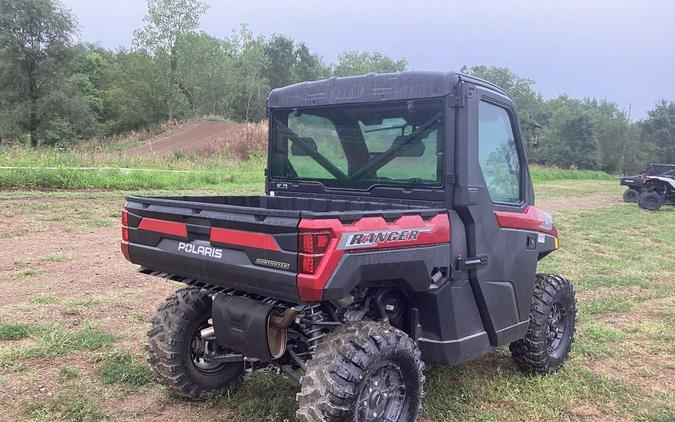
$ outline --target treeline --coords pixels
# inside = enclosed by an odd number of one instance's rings
[[[591,98],[577,99],[564,95],[546,101],[534,88],[534,81],[520,77],[506,68],[477,66],[469,68],[465,67],[461,71],[490,81],[504,88],[516,104],[522,129],[528,144],[528,157],[530,162],[565,168],[601,170],[611,173],[627,173],[639,171],[649,162],[675,162],[675,101],[660,101],[648,113],[648,117],[642,121],[632,122],[627,110],[622,110],[613,102]]]
[[[206,10],[206,3],[200,0],[149,0],[145,26],[135,31],[132,48],[113,51],[91,44],[73,42],[77,26],[77,19],[56,0],[0,0],[0,112],[0,139],[26,138],[31,145],[61,145],[96,136],[108,136],[170,120],[202,115],[215,115],[238,121],[259,121],[265,117],[265,100],[270,89],[301,81],[371,72],[391,72],[405,69],[406,60],[393,60],[381,54],[349,51],[340,55],[337,64],[328,65],[305,44],[280,34],[269,37],[253,34],[245,25],[223,40],[198,31],[200,17]]]
[[[337,63],[327,64],[304,43],[279,34],[268,37],[254,34],[244,25],[224,40],[199,31],[199,20],[208,8],[203,0],[147,0],[148,10],[144,26],[135,31],[132,48],[113,51],[92,44],[75,43],[77,19],[56,0],[0,0],[0,140],[23,140],[32,145],[66,145],[92,137],[105,137],[173,120],[212,114],[236,121],[258,121],[264,118],[266,96],[270,89],[301,81],[374,72],[404,71],[408,63],[403,59],[393,59],[382,54],[350,51],[339,55]],[[614,173],[637,171],[649,161],[675,161],[675,103],[663,101],[655,105],[645,120],[634,123],[625,111],[612,102],[587,98],[576,99],[563,95],[546,101],[534,88],[534,81],[520,77],[505,68],[478,66],[462,70],[491,81],[505,88],[517,104],[531,161],[565,168],[598,169]]]

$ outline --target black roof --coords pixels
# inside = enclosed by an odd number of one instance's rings
[[[503,95],[507,96],[504,90],[489,82],[456,72],[426,71],[405,71],[401,72],[380,74],[372,73],[365,75],[345,77],[333,77],[328,79],[311,82],[304,82],[272,90],[268,97],[268,106],[272,108],[280,108],[370,102],[435,97],[445,96],[452,92],[461,80],[466,80],[493,90]]]

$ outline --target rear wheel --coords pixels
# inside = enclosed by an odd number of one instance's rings
[[[244,372],[244,362],[228,363],[213,362],[208,360],[208,353],[218,346],[214,341],[206,341],[201,338],[200,331],[209,326],[208,321],[211,315],[211,299],[206,292],[193,288],[187,288],[178,291],[167,299],[154,318],[149,333],[149,355],[148,360],[157,379],[172,392],[191,399],[200,399],[207,393],[220,393],[238,386],[242,379]]]
[[[638,191],[636,189],[630,188],[623,193],[623,198],[624,202],[631,203],[636,203],[638,200],[640,195]]]
[[[646,192],[639,196],[639,206],[644,209],[652,211],[655,211],[659,209],[663,203],[663,197],[659,193],[652,191]]]
[[[546,374],[555,372],[561,367],[567,358],[573,342],[575,330],[576,316],[576,303],[574,287],[568,280],[558,275],[537,275],[530,315],[530,322],[525,338],[510,344],[510,350],[515,361],[522,370]]]
[[[327,421],[390,422],[415,420],[419,411],[423,393],[424,375],[420,352],[414,341],[403,332],[386,324],[375,322],[359,322],[335,329],[317,348],[312,359],[307,364],[307,369],[301,380],[301,392],[297,394],[298,408],[296,415],[297,419],[304,422]]]

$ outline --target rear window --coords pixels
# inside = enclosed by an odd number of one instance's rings
[[[318,181],[327,186],[354,188],[367,188],[375,184],[403,184],[439,186],[442,182],[443,166],[443,136],[444,102],[442,98],[419,100],[274,110],[272,118],[273,131],[270,164],[272,178]]]

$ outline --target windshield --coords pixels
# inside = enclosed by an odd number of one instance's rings
[[[440,185],[442,179],[443,115],[443,99],[428,99],[357,105],[345,105],[273,110],[272,121],[271,177],[279,179],[312,180],[333,187],[364,188],[383,183]]]

